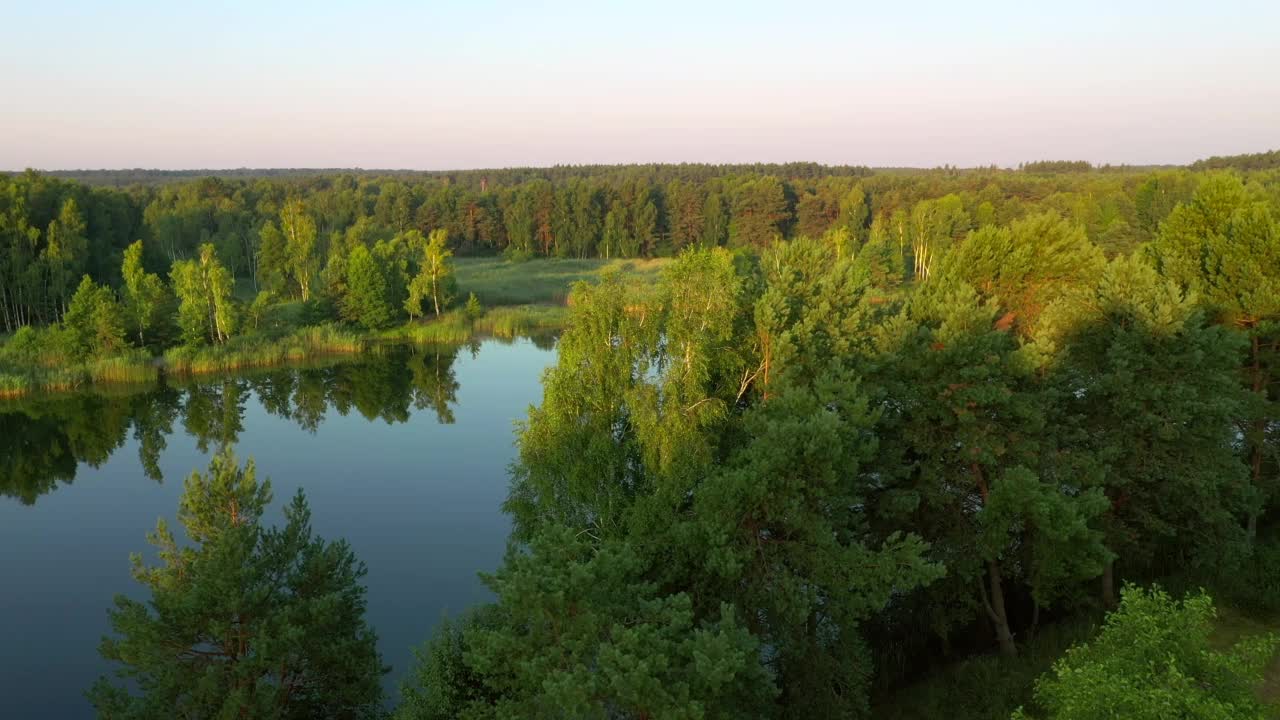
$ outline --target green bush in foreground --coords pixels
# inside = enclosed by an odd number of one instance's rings
[[[1171,718],[1206,720],[1237,720],[1267,717],[1264,708],[1254,694],[1264,667],[1277,648],[1277,638],[1271,635],[1246,639],[1227,651],[1213,650],[1209,641],[1216,612],[1212,600],[1202,592],[1176,601],[1159,588],[1147,590],[1131,586],[1123,591],[1119,609],[1109,615],[1101,632],[1093,641],[1071,648],[1036,685],[1035,698],[1049,720],[1095,720],[1105,718],[1132,720],[1161,720]],[[1026,720],[1032,716],[1019,709],[1013,720]]]

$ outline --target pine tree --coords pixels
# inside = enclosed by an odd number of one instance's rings
[[[732,719],[756,714],[773,692],[758,659],[760,648],[727,605],[719,608],[714,618],[696,621],[690,598],[683,594],[668,595],[640,577],[644,564],[629,545],[613,541],[596,546],[566,527],[540,533],[526,553],[515,554],[486,582],[497,596],[497,606],[481,620],[463,625],[461,636],[444,635],[442,640],[466,648],[461,654],[438,641],[430,648],[418,672],[419,682],[406,686],[406,702],[396,715],[403,720],[430,720],[447,717],[488,718],[628,718],[691,717]]]
[[[1052,326],[1062,351],[1054,367],[1057,415],[1056,432],[1070,451],[1090,454],[1101,463],[1100,483],[1111,504],[1102,521],[1108,547],[1122,569],[1157,567],[1162,563],[1208,570],[1232,559],[1245,537],[1238,521],[1258,500],[1235,450],[1232,424],[1246,401],[1236,373],[1244,346],[1243,340],[1225,328],[1209,325],[1196,300],[1154,270],[1142,257],[1114,259],[1087,294],[1062,301],[1046,311],[1045,326]],[[1115,605],[1115,564],[1109,561],[1103,576],[1102,600],[1109,606]]]
[[[1161,271],[1184,288],[1195,291],[1214,319],[1244,335],[1250,345],[1243,369],[1252,404],[1240,419],[1245,442],[1245,454],[1254,487],[1271,501],[1279,491],[1280,463],[1276,460],[1280,434],[1274,427],[1280,415],[1280,398],[1275,394],[1276,379],[1280,374],[1280,222],[1265,202],[1253,198],[1239,178],[1224,173],[1205,180],[1189,202],[1177,206],[1160,227],[1159,235],[1151,249]],[[1256,532],[1258,514],[1250,513],[1247,522],[1251,537]]]
[[[177,515],[191,543],[181,545],[162,519],[148,539],[156,548],[160,564],[147,567],[139,554],[132,557],[133,576],[151,592],[148,603],[118,595],[109,613],[114,636],[102,639],[102,657],[121,665],[117,673],[123,685],[101,678],[87,694],[101,718],[171,718],[177,712],[189,717],[318,718],[375,718],[382,715],[380,677],[385,671],[376,648],[376,636],[364,621],[365,590],[359,583],[366,570],[343,541],[329,542],[311,536],[310,511],[301,490],[286,508],[284,528],[264,528],[261,519],[272,499],[269,481],[257,482],[252,461],[241,468],[229,451],[215,455],[206,473],[195,472],[187,479]]]

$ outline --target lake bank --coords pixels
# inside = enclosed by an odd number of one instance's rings
[[[303,327],[275,338],[253,334],[235,337],[222,345],[171,348],[158,357],[137,349],[117,356],[83,363],[50,367],[38,365],[0,367],[0,400],[21,398],[112,386],[146,386],[156,383],[163,375],[198,377],[252,368],[279,367],[319,358],[353,356],[384,344],[462,344],[489,338],[504,339],[555,335],[564,329],[568,319],[568,308],[554,305],[523,305],[492,308],[472,319],[460,310],[449,311],[436,318],[411,322],[387,330],[371,331],[339,326],[331,323]]]

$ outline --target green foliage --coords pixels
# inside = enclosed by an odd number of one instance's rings
[[[122,273],[125,284],[126,304],[132,326],[136,330],[139,346],[146,344],[146,332],[162,321],[160,315],[164,307],[165,288],[159,276],[145,271],[143,265],[143,246],[141,241],[136,241],[125,250]]]
[[[268,290],[262,290],[255,295],[254,299],[250,305],[246,310],[246,317],[254,332],[259,330],[271,304],[273,303],[273,295]]]
[[[422,314],[422,302],[428,300],[436,318],[452,303],[457,291],[457,284],[454,274],[451,251],[446,248],[447,234],[443,229],[432,232],[426,243],[420,248],[419,271],[408,284],[409,295],[404,305],[411,318]]]
[[[1141,258],[1113,260],[1088,292],[1063,300],[1046,312],[1044,325],[1052,330],[1062,348],[1055,374],[1063,420],[1057,432],[1065,436],[1078,427],[1080,450],[1102,466],[1101,485],[1112,502],[1104,521],[1109,549],[1132,568],[1148,567],[1158,560],[1177,567],[1217,567],[1243,551],[1243,528],[1239,521],[1261,501],[1249,488],[1246,469],[1234,451],[1234,423],[1245,406],[1245,395],[1235,376],[1244,347],[1241,338],[1221,327],[1209,325],[1199,304]]]
[[[886,490],[880,506],[893,525],[916,528],[937,550],[949,573],[945,582],[929,587],[927,605],[933,608],[932,630],[945,638],[954,625],[971,621],[975,611],[989,616],[1004,653],[1016,653],[1004,592],[1010,578],[1025,586],[1037,606],[1046,606],[1075,584],[1098,575],[1109,556],[1094,523],[1108,505],[1100,490],[1088,484],[1092,466],[1045,461],[1058,458],[1046,418],[1049,397],[1038,383],[1038,359],[997,323],[998,311],[964,284],[946,294],[916,295],[905,313],[887,326],[880,351],[886,355],[876,380],[894,400],[881,425],[881,467],[896,469],[898,477]]]
[[[1244,451],[1254,489],[1269,501],[1280,491],[1280,433],[1273,427],[1280,416],[1280,399],[1274,390],[1280,371],[1280,225],[1268,201],[1257,199],[1237,176],[1217,173],[1201,183],[1190,202],[1178,206],[1162,224],[1150,251],[1162,273],[1197,296],[1216,320],[1244,334],[1250,346],[1243,363],[1244,385],[1250,393],[1249,404],[1239,417],[1244,430]],[[1249,532],[1255,534],[1258,513],[1250,513]]]
[[[1039,315],[1049,305],[1093,282],[1102,271],[1105,261],[1100,250],[1089,241],[1082,228],[1049,213],[1017,220],[1007,228],[989,226],[977,230],[944,259],[938,272],[942,279],[963,281],[976,290],[981,297],[994,299],[1022,333],[1034,336]]]
[[[1254,694],[1254,684],[1261,680],[1262,669],[1280,644],[1274,635],[1245,640],[1226,652],[1210,648],[1209,638],[1216,613],[1211,598],[1202,594],[1175,600],[1158,588],[1147,591],[1131,586],[1123,591],[1119,609],[1110,615],[1096,639],[1072,648],[1036,686],[1035,699],[1049,720],[1081,720],[1098,718],[1155,719],[1171,717],[1205,719],[1263,718],[1268,716]],[[1019,711],[1014,718],[1028,717]]]
[[[927,281],[938,263],[971,226],[971,221],[964,207],[963,201],[958,195],[950,194],[937,199],[922,200],[911,209],[908,225],[913,263],[912,278],[922,282]]]
[[[346,262],[346,292],[340,300],[341,313],[345,320],[357,323],[368,329],[375,330],[389,326],[396,318],[395,310],[390,301],[390,292],[386,272],[368,249],[361,245],[352,250]]]
[[[185,345],[198,345],[208,342],[225,343],[235,331],[238,318],[233,296],[233,280],[227,270],[217,258],[211,244],[201,246],[199,259],[175,262],[171,271],[171,281],[178,300],[178,321]]]
[[[123,320],[123,312],[110,288],[97,286],[86,274],[72,297],[63,318],[63,324],[65,328],[64,341],[67,355],[74,362],[82,362],[94,356],[108,356],[118,352],[125,347]]]
[[[1194,162],[1189,166],[1194,170],[1206,170],[1234,168],[1240,170],[1263,170],[1280,168],[1280,149],[1266,152],[1245,154],[1229,156],[1215,156]]]
[[[420,681],[440,683],[409,693],[410,700],[398,715],[404,718],[445,717],[439,700],[446,698],[460,703],[452,707],[452,716],[466,718],[511,717],[534,718],[735,718],[754,713],[769,697],[769,682],[757,659],[760,649],[728,606],[720,608],[716,618],[699,623],[686,594],[667,595],[639,577],[644,564],[626,543],[607,543],[596,547],[569,529],[557,529],[541,535],[532,542],[528,553],[517,553],[487,582],[498,597],[498,611],[492,622],[466,624],[460,638],[448,625],[419,672]]]
[[[306,302],[310,299],[313,283],[319,271],[319,257],[316,251],[317,231],[315,222],[307,212],[300,199],[293,199],[284,204],[280,213],[280,231],[284,240],[284,266],[300,293],[301,301]]]
[[[765,247],[782,236],[781,224],[788,216],[783,184],[775,177],[766,176],[744,181],[735,191],[732,218],[729,224],[728,234],[730,242],[739,246]]]
[[[758,262],[719,250],[688,251],[668,267],[656,293],[636,293],[617,274],[575,290],[568,330],[560,341],[560,363],[545,376],[545,395],[523,431],[509,510],[514,514],[516,539],[531,541],[565,526],[603,546],[622,543],[640,550],[641,572],[699,601],[692,608],[699,622],[716,622],[724,607],[735,607],[759,643],[771,650],[757,660],[779,695],[769,713],[799,717],[866,713],[866,681],[872,670],[859,626],[898,593],[938,578],[942,569],[925,559],[926,546],[914,535],[873,536],[861,511],[872,488],[863,482],[861,467],[873,454],[876,416],[846,365],[873,313],[861,300],[861,274],[851,261],[835,262],[829,246],[813,240],[773,248]]]
[[[1214,175],[1201,185],[1190,202],[1177,207],[1162,224],[1158,239],[1152,248],[1162,271],[1183,286],[1199,293],[1202,299],[1229,321],[1246,327],[1280,316],[1280,227],[1267,204],[1250,197],[1243,183],[1233,175]]]
[[[376,648],[376,637],[364,620],[364,588],[358,583],[366,570],[343,541],[328,543],[312,536],[309,507],[300,491],[286,508],[284,528],[263,528],[262,517],[272,498],[269,481],[257,482],[252,462],[241,468],[230,453],[216,454],[206,474],[193,473],[186,482],[177,515],[192,545],[181,547],[162,519],[148,539],[156,548],[160,564],[148,567],[138,555],[133,556],[133,576],[151,592],[147,604],[119,595],[109,613],[115,636],[102,640],[102,657],[120,664],[119,677],[130,681],[120,686],[102,678],[88,694],[100,717],[169,718],[177,708],[199,717],[309,718],[314,717],[377,717],[381,714],[379,677],[384,673]]]
[[[347,330],[338,328],[330,324],[304,327],[278,337],[268,338],[261,335],[236,337],[221,345],[209,346],[181,346],[165,351],[164,362],[167,372],[183,375],[198,375],[256,367],[270,367],[327,355],[347,355],[362,352],[367,346],[365,339]]]
[[[475,293],[470,291],[464,310],[465,314],[473,323],[484,315],[484,309]]]
[[[411,675],[401,686],[401,702],[394,713],[397,720],[455,720],[468,711],[480,715],[499,700],[496,693],[486,686],[484,676],[468,665],[468,656],[475,657],[473,642],[483,626],[493,629],[500,628],[500,618],[495,607],[486,605],[472,611],[458,620],[443,618],[428,641],[414,653],[416,662]]]

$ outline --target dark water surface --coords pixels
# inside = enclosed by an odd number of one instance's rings
[[[510,524],[499,508],[508,488],[506,468],[513,456],[513,426],[540,397],[540,373],[555,360],[551,347],[524,340],[509,344],[489,342],[471,348],[401,349],[327,366],[271,371],[149,389],[0,403],[0,718],[93,716],[83,692],[108,667],[95,650],[108,625],[106,611],[117,592],[145,598],[129,575],[129,553],[150,551],[144,537],[162,516],[173,526],[183,479],[225,443],[257,461],[258,476],[271,478],[275,500],[267,521],[281,523],[280,508],[301,485],[308,494],[315,533],[327,538],[345,537],[368,568],[368,618],[378,633],[384,662],[394,666],[386,684],[392,698],[412,655],[445,611],[456,612],[489,597],[476,572],[495,569],[501,559]]]

